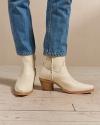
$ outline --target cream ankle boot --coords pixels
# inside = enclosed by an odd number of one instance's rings
[[[84,93],[90,93],[94,90],[94,86],[89,84],[82,83],[77,81],[73,78],[72,77],[69,73],[65,64],[65,56],[61,57],[53,57],[45,56],[45,58],[43,62],[43,66],[39,76],[39,79],[41,83],[42,89],[45,90],[50,91],[54,89],[54,84],[58,85],[64,92],[75,94],[76,92],[76,94],[81,93],[79,94]]]
[[[35,55],[34,53],[34,55],[22,56],[22,61],[23,65],[20,76],[18,77],[15,85],[14,92],[15,95],[24,96],[29,94],[33,91],[33,87],[36,74],[35,61],[35,57],[36,59]]]

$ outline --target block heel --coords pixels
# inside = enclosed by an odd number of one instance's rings
[[[53,91],[54,90],[54,86],[52,81],[40,78],[39,79],[41,84],[42,90],[47,91]]]

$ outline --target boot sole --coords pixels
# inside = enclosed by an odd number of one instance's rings
[[[30,95],[33,91],[33,90],[29,92],[18,92],[14,90],[13,89],[13,94],[16,96],[26,96]]]
[[[61,88],[63,92],[65,92],[69,94],[86,94],[90,93],[94,91],[94,88],[92,89],[87,90],[83,91],[70,91],[66,89],[65,89],[57,83],[50,80],[43,79],[39,77],[40,82],[41,84],[42,90],[47,91],[53,91],[54,89],[54,84],[55,84]]]

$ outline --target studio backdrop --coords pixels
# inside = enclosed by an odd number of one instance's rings
[[[66,63],[71,66],[100,66],[100,0],[73,0],[71,17],[70,18],[70,24],[68,42],[68,50],[67,54]],[[0,3],[0,65],[17,65],[21,63],[20,57],[16,55],[14,44],[14,43],[11,32],[9,19],[8,12],[8,0],[1,0]],[[42,61],[43,41],[45,33],[45,27],[46,19],[45,21],[46,15],[46,11],[47,1],[45,0],[30,0],[31,4],[31,11],[33,22],[33,27],[35,36],[36,44],[36,50],[37,60],[37,64],[41,64],[43,62]]]

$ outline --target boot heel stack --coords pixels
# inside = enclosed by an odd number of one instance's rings
[[[44,80],[46,79],[39,78],[41,84],[42,90],[49,91],[55,90],[54,89],[53,82],[49,80]]]

